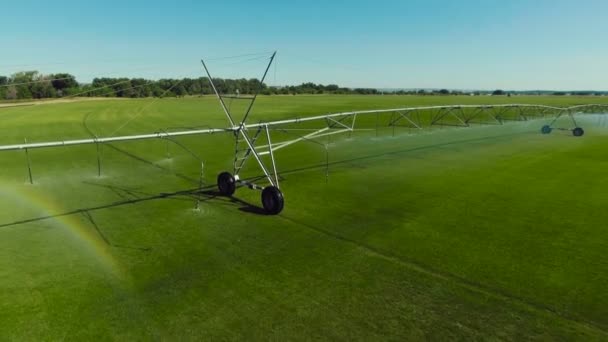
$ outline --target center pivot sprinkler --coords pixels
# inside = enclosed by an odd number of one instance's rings
[[[276,55],[275,51],[271,57],[255,92],[252,97],[228,96],[232,99],[249,101],[243,119],[237,123],[224,100],[224,96],[220,94],[216,86],[204,60],[200,60],[207,75],[212,88],[218,99],[234,134],[235,142],[234,168],[232,173],[226,171],[219,174],[217,180],[219,193],[224,196],[233,196],[238,186],[246,186],[253,190],[261,190],[261,202],[266,213],[270,215],[278,215],[284,208],[284,197],[280,189],[277,171],[269,129],[268,125],[258,127],[252,135],[248,129],[246,123],[258,95],[262,89],[266,77]],[[240,173],[246,162],[253,156],[268,182],[264,187],[254,182],[241,179]],[[256,142],[261,135],[266,135],[267,145],[256,147]],[[262,159],[264,155],[270,156],[271,172]]]
[[[583,128],[579,127],[570,108],[567,108],[560,111],[555,117],[550,124],[542,126],[541,131],[542,134],[549,134],[555,129],[565,131],[571,131],[574,137],[579,137],[583,136],[585,132],[584,132]],[[553,127],[556,122],[559,118],[563,116],[563,115],[567,115],[571,120],[575,128],[555,128]]]

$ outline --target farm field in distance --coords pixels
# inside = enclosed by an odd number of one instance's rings
[[[608,336],[608,235],[606,223],[608,219],[608,115],[584,114],[576,117],[586,134],[578,139],[568,132],[539,133],[544,120],[417,131],[407,128],[374,130],[370,120],[370,129],[320,140],[328,146],[329,170],[322,145],[303,142],[276,152],[286,210],[276,217],[259,214],[259,192],[239,188],[233,200],[215,195],[217,173],[231,169],[235,142],[229,134],[182,137],[175,144],[160,140],[115,143],[101,146],[102,175],[98,177],[96,145],[29,151],[34,185],[29,184],[25,151],[0,151],[0,340],[81,339],[302,339],[375,340],[398,339],[520,340],[531,339],[607,340]],[[166,130],[228,126],[216,97],[79,101],[23,107],[0,108],[1,145],[36,142],[156,132]],[[560,106],[608,103],[608,97],[539,96],[320,96],[261,96],[256,104],[250,122],[359,110],[434,105],[521,103]],[[203,192],[198,191],[203,163]]]

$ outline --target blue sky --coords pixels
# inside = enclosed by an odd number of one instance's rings
[[[1,42],[0,75],[8,75],[18,70],[32,69],[47,73],[62,71],[74,73],[80,81],[89,81],[95,76],[139,76],[148,78],[202,76],[199,59],[278,50],[277,63],[269,75],[269,84],[292,84],[308,81],[356,87],[481,89],[589,89],[608,90],[608,0],[571,1],[557,0],[448,1],[444,0],[412,1],[179,1],[33,1],[21,0],[2,3],[0,21]],[[263,71],[263,59],[240,64],[210,63],[216,77],[254,77]]]

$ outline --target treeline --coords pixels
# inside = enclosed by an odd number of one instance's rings
[[[0,75],[0,98],[9,100],[55,98],[70,96],[97,97],[118,97],[131,98],[154,97],[178,97],[190,95],[203,95],[214,94],[211,84],[206,77],[195,78],[148,80],[141,78],[96,78],[90,83],[79,83],[74,76],[67,73],[61,73],[44,75],[36,71],[17,72],[9,77]],[[325,85],[310,83],[304,83],[296,86],[272,87],[262,83],[261,94],[268,95],[325,94],[378,94],[379,90],[368,88],[359,88],[353,89],[340,87],[336,85]],[[260,81],[256,79],[213,79],[219,92],[223,94],[254,94],[260,86]]]
[[[400,89],[396,90],[387,90],[386,92],[392,93],[398,95],[452,95],[483,95],[487,94],[496,95],[508,95],[504,91],[500,90],[485,92],[478,91],[470,92],[466,92],[459,90],[437,89],[411,89],[409,90]]]
[[[9,77],[5,76],[0,76],[0,99],[6,99],[10,100],[19,99],[30,99],[51,98],[60,96],[68,90],[79,86],[74,77],[68,74],[42,75],[35,71],[29,71],[16,73]]]
[[[478,90],[470,91],[439,89],[414,89],[406,90],[400,89],[396,90],[392,89],[393,90],[387,90],[383,93],[390,93],[398,95],[458,95],[481,96],[485,95],[500,96],[525,95],[528,96],[551,96],[549,95],[558,96],[604,96],[608,95],[608,92],[604,91],[572,91],[568,92],[562,91],[521,91],[513,90],[507,91],[498,89],[496,90],[486,90],[482,91]]]
[[[551,95],[558,96],[603,96],[608,95],[608,92],[594,91],[576,91],[568,92],[559,91],[555,92],[551,92]]]
[[[45,75],[35,71],[17,72],[10,76],[0,76],[0,100],[38,99],[80,96],[85,97],[117,97],[132,98],[155,97],[177,97],[214,94],[211,84],[206,77],[195,78],[148,80],[141,78],[96,78],[90,83],[79,83],[73,75],[66,73],[61,73]],[[354,94],[369,95],[384,94],[407,95],[470,95],[474,96],[485,95],[504,96],[519,95],[594,96],[608,95],[608,92],[588,91],[582,91],[562,92],[537,90],[533,91],[504,91],[499,89],[492,91],[466,91],[442,89],[389,89],[381,90],[370,88],[345,88],[334,84],[324,85],[309,82],[294,86],[275,87],[262,84],[261,94],[266,95],[328,94]],[[258,79],[214,79],[214,83],[221,94],[252,94],[256,92],[261,83]]]

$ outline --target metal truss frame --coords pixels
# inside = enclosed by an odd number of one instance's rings
[[[418,129],[424,129],[420,119],[414,120],[411,116],[416,113],[427,111],[438,111],[443,117],[447,115],[446,111],[453,111],[457,109],[469,109],[485,111],[494,110],[490,117],[504,125],[504,121],[522,121],[505,117],[504,113],[510,109],[523,107],[537,110],[539,114],[527,117],[527,119],[535,118],[545,119],[549,113],[553,113],[552,125],[560,118],[565,115],[573,119],[575,114],[584,113],[603,113],[608,112],[608,105],[584,105],[569,107],[555,107],[540,105],[476,105],[409,107],[398,108],[347,112],[314,116],[299,117],[290,119],[247,124],[243,122],[226,128],[212,128],[170,132],[164,131],[147,134],[109,137],[98,137],[86,139],[65,140],[45,142],[25,142],[21,144],[0,145],[0,152],[4,151],[64,147],[89,144],[104,144],[116,142],[129,141],[159,139],[163,140],[176,137],[225,133],[240,134],[249,147],[256,147],[248,132],[254,129],[273,130],[278,126],[319,121],[326,121],[325,127],[316,129],[302,129],[309,131],[315,131],[310,136],[317,136],[356,131],[354,119],[349,126],[343,122],[346,118],[364,115],[395,114],[388,122],[388,126],[396,126],[399,121],[404,119]],[[479,114],[468,116],[458,116],[457,120],[463,123],[471,123]],[[282,142],[274,145],[273,149],[276,150],[287,143]],[[434,116],[431,125],[436,124],[437,116]],[[576,121],[572,119],[572,121],[576,128]],[[466,128],[470,125],[460,125]],[[340,129],[335,130],[338,125]]]
[[[219,101],[224,112],[227,118],[235,137],[235,143],[234,174],[236,181],[253,189],[264,189],[256,184],[240,179],[239,173],[251,155],[255,158],[259,167],[271,185],[279,189],[279,184],[275,159],[273,154],[271,141],[268,127],[259,126],[253,138],[249,135],[249,129],[245,124],[250,114],[258,96],[261,91],[268,73],[276,55],[276,51],[271,56],[263,75],[259,82],[258,88],[252,97],[234,97],[229,95],[229,98],[243,99],[249,101],[245,114],[241,121],[237,124],[230,110],[225,104],[224,97],[218,90],[204,60],[200,60],[214,92]],[[271,165],[274,172],[270,172],[268,168],[262,159],[255,144],[263,128],[266,132],[266,136],[270,147]],[[246,144],[244,150],[238,146],[242,141]],[[238,155],[243,152],[242,156]]]

